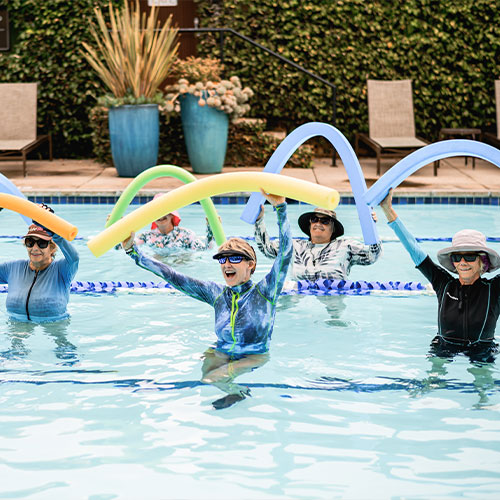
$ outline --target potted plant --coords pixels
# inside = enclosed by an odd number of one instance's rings
[[[119,176],[126,177],[133,177],[157,163],[159,140],[159,105],[165,101],[159,87],[167,77],[177,56],[178,45],[176,41],[177,29],[171,28],[171,16],[160,29],[157,10],[153,5],[148,16],[140,13],[139,2],[136,0],[135,7],[129,8],[127,0],[119,11],[109,4],[109,27],[100,8],[95,8],[96,22],[90,22],[90,31],[95,43],[94,47],[83,41],[83,55],[97,73],[108,89],[110,93],[100,98],[99,102],[109,109],[109,127],[112,157]]]
[[[250,109],[248,101],[253,95],[253,91],[249,87],[242,88],[240,80],[236,75],[226,79],[221,78],[222,66],[217,59],[188,57],[184,60],[177,60],[172,72],[178,79],[176,83],[167,88],[167,93],[164,111],[168,113],[180,111],[187,152],[194,173],[217,173],[221,172],[226,154],[229,120],[234,120],[240,117]]]

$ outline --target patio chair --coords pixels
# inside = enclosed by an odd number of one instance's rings
[[[355,151],[358,155],[360,142],[364,143],[368,148],[375,152],[377,161],[377,176],[380,176],[380,163],[382,158],[400,158],[429,143],[416,135],[415,130],[414,114],[412,94],[412,80],[389,81],[367,80],[369,131],[368,135],[360,132],[355,134]],[[437,175],[437,164],[434,162],[434,175]]]
[[[496,137],[494,133],[487,132],[483,132],[482,136],[482,140],[500,149],[500,80],[495,80],[495,88],[496,110],[497,133]]]
[[[23,176],[26,177],[26,155],[47,141],[49,145],[49,157],[52,162],[52,142],[50,134],[37,136],[37,83],[0,83],[0,160],[23,160]]]

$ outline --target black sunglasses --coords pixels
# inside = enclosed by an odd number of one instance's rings
[[[311,216],[310,219],[310,223],[320,223],[324,225],[327,225],[331,223],[332,219],[329,217],[325,217]]]
[[[36,244],[40,249],[44,249],[48,247],[50,241],[36,238],[28,237],[26,238],[25,239],[25,243],[26,247],[31,248]]]
[[[219,264],[225,264],[228,259],[230,263],[234,264],[238,264],[247,259],[241,255],[232,255],[230,256],[223,256],[219,258],[218,259]]]
[[[451,254],[450,257],[452,262],[457,263],[459,263],[462,259],[462,258],[467,262],[473,262],[477,259],[478,255],[479,254]]]

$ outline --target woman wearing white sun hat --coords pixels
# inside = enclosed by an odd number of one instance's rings
[[[449,356],[459,352],[465,352],[472,360],[491,361],[497,346],[494,340],[495,327],[500,313],[500,274],[490,279],[484,278],[482,274],[500,269],[500,257],[497,252],[486,246],[486,237],[481,232],[470,229],[461,230],[453,236],[452,245],[439,251],[437,255],[440,266],[436,265],[422,250],[415,239],[407,230],[392,207],[392,189],[380,205],[391,227],[401,241],[419,270],[430,282],[437,295],[439,305],[438,312],[438,333],[432,343],[432,352],[440,356]]]

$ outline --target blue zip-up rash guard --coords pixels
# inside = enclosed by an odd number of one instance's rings
[[[29,321],[39,323],[57,321],[68,317],[67,308],[71,283],[78,269],[79,259],[78,253],[70,243],[58,235],[54,235],[53,240],[62,251],[64,258],[53,261],[46,269],[36,272],[29,267],[29,260],[17,260],[0,264],[0,283],[8,285],[8,294],[6,302],[7,312],[13,319],[25,322]]]
[[[169,266],[141,253],[135,245],[128,252],[138,265],[163,278],[178,290],[213,307],[215,311],[215,331],[217,339],[216,349],[235,358],[251,354],[260,354],[268,351],[274,323],[277,301],[284,284],[287,272],[292,256],[292,246],[290,228],[286,213],[286,203],[275,206],[279,229],[279,252],[270,271],[259,283],[254,283],[250,280],[240,285],[231,287],[213,282],[195,279],[175,271]]]

